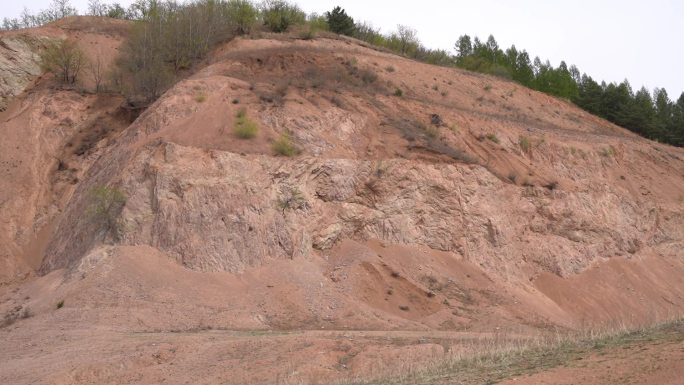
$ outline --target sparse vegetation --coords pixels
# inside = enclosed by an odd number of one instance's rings
[[[359,74],[362,80],[365,84],[369,84],[374,83],[377,79],[378,78],[377,74],[373,71],[369,69],[364,69],[359,71]]]
[[[395,67],[391,66],[393,65],[389,65],[385,67],[385,71],[390,73],[395,72]]]
[[[485,41],[465,35],[458,37],[455,46],[457,56],[440,49],[428,49],[420,43],[415,30],[399,24],[395,32],[384,34],[367,23],[357,23],[338,6],[321,17],[313,14],[308,17],[300,8],[283,0],[266,0],[260,4],[260,13],[251,1],[243,0],[219,0],[190,2],[180,5],[176,2],[136,1],[127,9],[116,3],[108,5],[92,0],[88,14],[139,21],[133,30],[121,61],[122,67],[132,80],[128,88],[117,84],[115,88],[124,90],[129,96],[142,95],[150,100],[155,98],[172,83],[179,71],[187,68],[202,57],[218,42],[224,41],[237,34],[249,34],[259,18],[267,30],[284,33],[291,25],[306,24],[310,28],[301,35],[306,39],[313,38],[318,29],[329,29],[333,32],[353,36],[368,43],[430,64],[459,67],[510,79],[533,89],[566,99],[590,112],[651,139],[684,147],[684,93],[675,101],[671,99],[664,88],[656,88],[653,93],[643,87],[635,93],[628,81],[607,84],[597,82],[573,65],[568,66],[563,60],[557,68],[538,58],[531,59],[529,53],[513,46],[503,51],[492,35]],[[38,26],[77,13],[67,0],[53,0],[51,7],[33,16],[24,10],[20,18],[3,19],[2,29],[14,29]],[[488,84],[483,87],[489,92],[492,86]],[[117,76],[118,82],[124,78]]]
[[[250,120],[247,116],[246,109],[241,108],[236,115],[236,119],[234,127],[234,131],[237,136],[242,139],[249,139],[253,138],[257,135],[258,131],[258,127],[256,123]]]
[[[199,103],[202,103],[206,101],[207,99],[206,95],[202,93],[196,95],[195,96],[194,100]]]
[[[490,91],[492,88],[493,87],[489,84],[487,84],[482,88],[486,91]]]
[[[60,300],[56,305],[56,309],[61,309],[64,305],[64,300]]]
[[[299,151],[291,139],[289,134],[284,133],[273,143],[272,148],[274,152],[278,155],[286,156],[288,157],[296,155],[300,152]]]
[[[278,207],[283,211],[283,213],[287,210],[294,210],[303,209],[308,207],[308,203],[306,199],[299,189],[295,187],[290,187],[283,189],[277,203]]]
[[[613,147],[611,146],[607,147],[605,147],[600,150],[599,153],[602,157],[606,157],[609,158],[614,156],[615,155],[615,151]]]
[[[17,305],[6,312],[2,320],[0,320],[0,329],[11,325],[20,319],[25,319],[30,318],[33,314],[28,306]]]
[[[421,368],[410,365],[405,372],[397,373],[395,369],[390,373],[366,380],[360,379],[340,382],[335,385],[375,385],[392,384],[401,385],[416,384],[431,385],[456,383],[466,385],[495,384],[508,379],[532,374],[564,365],[573,366],[573,362],[585,362],[585,358],[598,354],[605,354],[612,350],[623,348],[628,349],[641,346],[645,343],[680,342],[684,340],[684,321],[680,319],[651,327],[629,330],[622,328],[605,331],[591,331],[563,336],[556,335],[530,339],[511,339],[498,337],[472,346],[473,353],[455,353],[440,362],[428,364]]]

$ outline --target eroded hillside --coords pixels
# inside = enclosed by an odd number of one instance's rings
[[[73,331],[46,357],[40,376],[62,382],[115,381],[119,374],[142,369],[149,382],[161,375],[151,362],[188,364],[189,350],[176,350],[181,342],[164,340],[164,359],[129,362],[123,370],[112,365],[117,353],[102,356],[91,372],[80,368],[57,369],[56,352],[73,349],[79,338],[96,335],[94,328],[108,330],[93,346],[104,346],[119,333],[218,329],[279,330],[328,329],[470,332],[501,330],[522,334],[616,322],[650,322],[681,314],[684,303],[684,150],[647,141],[560,100],[493,77],[417,63],[340,38],[307,40],[268,37],[260,39],[237,39],[217,49],[197,72],[175,85],[130,125],[121,96],[52,89],[47,78],[10,101],[2,116],[0,203],[4,219],[0,227],[0,252],[6,285],[1,309],[30,308],[33,316],[6,330],[7,337],[19,344],[37,329],[47,338],[54,332],[46,325],[57,323]],[[330,348],[327,336],[310,337],[305,348],[287,337],[288,350],[302,352],[319,347],[328,353],[310,362],[290,361],[304,373],[331,379],[352,366],[427,350],[438,357],[459,344],[452,339],[423,346],[386,346],[367,341],[349,348],[356,351],[343,366],[334,364],[344,353]],[[92,216],[93,190],[105,186],[119,190],[127,197],[113,229]],[[123,37],[67,25],[88,37],[108,40],[113,51]],[[258,127],[255,137],[241,140],[235,132],[240,118]],[[252,373],[267,382],[290,362]],[[25,362],[14,361],[5,379],[22,379]],[[279,155],[273,144],[279,141],[294,147],[292,156]],[[53,307],[60,299],[66,304],[58,313]],[[121,351],[135,342],[123,339]]]

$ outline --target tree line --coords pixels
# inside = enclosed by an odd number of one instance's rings
[[[656,88],[653,93],[643,87],[635,92],[627,80],[620,83],[599,83],[573,65],[569,66],[563,61],[556,67],[536,57],[532,60],[526,50],[518,50],[514,45],[503,50],[492,35],[485,41],[465,35],[459,37],[454,45],[455,55],[443,50],[426,48],[418,38],[416,30],[399,24],[396,31],[385,34],[368,23],[356,21],[339,6],[322,15],[307,14],[296,5],[283,0],[267,0],[257,3],[246,0],[198,0],[182,2],[174,0],[137,0],[126,8],[115,2],[108,4],[100,0],[89,0],[87,15],[133,20],[134,24],[117,65],[107,71],[111,87],[131,97],[135,96],[149,102],[161,95],[182,73],[204,57],[217,44],[239,35],[249,34],[256,29],[274,32],[286,32],[297,26],[302,32],[301,38],[311,38],[319,31],[327,31],[356,38],[404,56],[435,65],[459,67],[512,80],[530,88],[566,99],[589,112],[651,139],[684,147],[684,93],[674,102],[663,88]],[[26,8],[18,19],[4,19],[2,25],[3,30],[38,26],[77,13],[68,0],[53,0],[49,8],[32,15]],[[62,71],[61,76],[75,80],[76,74],[69,75]],[[53,47],[55,53],[62,47]]]
[[[652,93],[644,87],[635,92],[627,79],[619,83],[599,83],[587,74],[581,74],[578,68],[573,65],[569,66],[562,60],[558,67],[553,67],[548,61],[542,62],[537,56],[532,60],[525,50],[520,51],[513,45],[505,50],[501,49],[492,35],[484,43],[476,37],[472,39],[467,35],[463,35],[456,41],[454,64],[465,69],[486,73],[513,80],[530,88],[567,99],[587,111],[628,129],[644,137],[678,146],[684,146],[684,93],[675,101],[671,100],[664,88],[656,88]]]

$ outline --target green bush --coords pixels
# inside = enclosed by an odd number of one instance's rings
[[[240,109],[237,114],[235,124],[234,131],[237,136],[242,139],[249,139],[253,138],[257,135],[258,131],[258,127],[255,122],[251,121],[246,115],[246,110]]]
[[[299,151],[294,144],[291,139],[289,135],[285,133],[280,136],[280,138],[273,143],[272,147],[275,153],[279,155],[286,156],[291,156],[298,155]]]
[[[228,4],[228,15],[232,20],[235,27],[235,33],[240,35],[249,34],[256,23],[258,14],[257,10],[251,2],[244,0],[231,0]]]
[[[306,20],[306,15],[297,5],[291,4],[283,0],[265,0],[261,6],[261,12],[264,25],[271,31],[274,32],[279,33],[287,31],[290,26],[304,24]]]

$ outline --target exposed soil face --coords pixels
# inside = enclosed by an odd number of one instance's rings
[[[91,383],[187,383],[308,383],[397,370],[408,360],[420,366],[489,333],[526,338],[541,334],[619,324],[645,324],[681,315],[684,305],[684,150],[648,141],[582,111],[568,103],[503,80],[454,69],[429,66],[367,48],[347,39],[289,40],[285,39],[234,40],[217,49],[197,72],[176,84],[132,123],[123,109],[121,96],[55,88],[48,76],[39,77],[28,63],[15,66],[24,73],[6,94],[7,107],[0,115],[0,210],[0,315],[8,315],[0,332],[11,347],[0,354],[0,382]],[[22,34],[36,40],[75,37],[88,53],[112,62],[125,35],[126,23],[100,24],[101,19],[75,18]],[[92,215],[94,189],[112,185],[127,198],[112,227]],[[240,139],[235,132],[239,114],[259,128],[254,139]],[[298,152],[291,157],[277,155],[272,144],[286,136]],[[36,45],[20,50],[27,63],[34,59]],[[0,65],[11,56],[0,44]],[[2,42],[19,35],[1,34]]]

